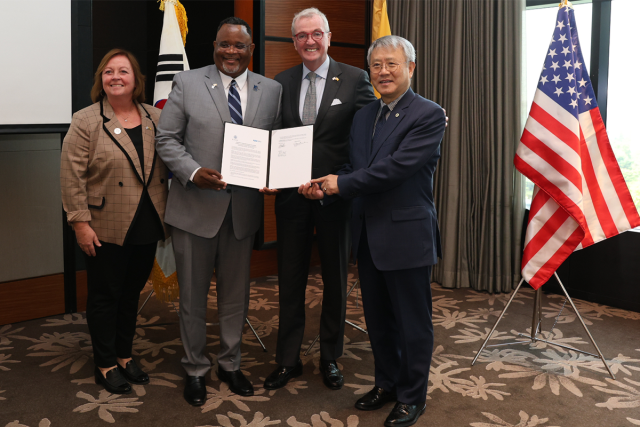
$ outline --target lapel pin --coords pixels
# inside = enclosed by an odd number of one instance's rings
[[[256,85],[254,85],[253,90],[256,91],[258,90],[258,86]]]
[[[150,129],[147,125],[146,130],[150,130]]]
[[[399,113],[396,113],[395,117],[399,117]]]
[[[114,131],[115,134],[119,135],[121,133],[121,129],[119,128],[115,128]]]
[[[333,77],[332,80],[337,81],[339,81],[339,78],[337,77]]]
[[[217,85],[218,84],[213,84],[212,87],[212,89],[215,89]]]

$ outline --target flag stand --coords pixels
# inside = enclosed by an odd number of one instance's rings
[[[546,340],[538,337],[541,332],[542,312],[542,296],[540,288],[535,291],[531,332],[530,336],[520,333],[517,336],[529,338],[529,340],[491,345],[487,344],[524,281],[524,277],[520,282],[514,291],[476,355],[471,364],[473,366],[484,349],[490,347],[494,347],[515,344],[534,344],[537,342],[541,342],[595,357],[599,357],[605,366],[611,378],[615,380],[615,376],[609,367],[603,355],[595,341],[571,298],[568,294],[559,277],[556,272],[553,272],[565,295],[566,299],[571,305],[587,335],[595,348],[598,354],[594,354],[572,347]]]

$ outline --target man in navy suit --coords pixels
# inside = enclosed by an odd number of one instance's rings
[[[356,408],[362,410],[380,409],[386,402],[397,401],[385,423],[387,427],[414,425],[424,411],[433,346],[432,303],[430,284],[431,269],[441,255],[439,234],[432,188],[433,176],[440,154],[440,146],[446,124],[445,114],[440,106],[414,93],[409,87],[415,67],[415,50],[409,41],[397,36],[387,36],[374,41],[368,52],[372,83],[382,98],[362,108],[355,114],[350,137],[350,162],[335,175],[328,175],[301,186],[298,191],[309,198],[316,199],[337,194],[344,199],[353,199],[352,233],[353,255],[357,260],[362,289],[364,311],[375,362],[375,387],[355,404]]]

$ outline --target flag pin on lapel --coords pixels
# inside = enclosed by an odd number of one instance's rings
[[[333,77],[332,80],[337,81],[339,81],[339,78],[337,77]]]
[[[212,89],[215,89],[217,85],[218,84],[213,84],[212,87]]]

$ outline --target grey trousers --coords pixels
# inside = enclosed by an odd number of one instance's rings
[[[241,344],[244,321],[247,314],[249,299],[250,260],[252,251],[253,235],[239,241],[234,234],[230,207],[218,233],[214,238],[204,238],[176,228],[172,228],[172,237],[176,261],[177,273],[180,286],[180,328],[185,354],[181,362],[188,376],[203,376],[211,369],[211,362],[205,355],[207,297],[215,267],[217,280],[216,285],[218,310],[220,326],[220,349],[217,357],[219,365],[224,371],[234,371],[240,369],[241,357]]]

